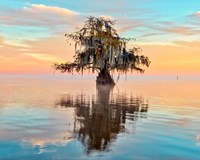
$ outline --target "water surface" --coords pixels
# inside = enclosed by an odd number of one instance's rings
[[[97,87],[93,78],[89,77],[75,78],[52,76],[1,76],[0,83],[0,159],[5,160],[48,160],[99,159],[131,159],[144,160],[153,159],[196,160],[200,159],[200,81],[188,79],[181,80],[171,79],[166,80],[160,79],[139,79],[131,78],[127,80],[121,79],[114,88]]]

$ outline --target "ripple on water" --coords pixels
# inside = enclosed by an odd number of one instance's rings
[[[62,79],[56,79],[47,81],[46,79],[29,79],[29,83],[22,79],[14,81],[4,81],[5,85],[2,89],[4,93],[0,93],[0,159],[10,160],[35,159],[39,160],[84,159],[130,159],[145,160],[150,159],[199,160],[200,150],[200,101],[189,97],[197,97],[194,92],[186,93],[190,90],[174,93],[176,86],[185,85],[183,84],[170,85],[169,90],[165,90],[166,94],[163,94],[162,85],[167,85],[162,83],[157,87],[152,89],[152,83],[148,82],[144,84],[126,84],[131,87],[124,85],[113,88],[107,90],[88,85],[88,82],[83,82],[84,85],[78,85],[77,82],[72,82]]]

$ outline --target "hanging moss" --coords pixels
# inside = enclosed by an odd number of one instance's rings
[[[85,71],[84,70],[92,68],[93,71],[98,70],[96,71],[107,70],[109,74],[109,70],[125,73],[130,70],[134,70],[138,71],[142,73],[144,72],[143,66],[149,67],[150,63],[149,58],[143,55],[140,55],[142,49],[135,47],[128,50],[126,44],[134,38],[126,38],[120,37],[115,28],[114,30],[115,21],[108,19],[103,18],[89,17],[85,22],[84,26],[80,29],[78,29],[73,33],[65,34],[67,41],[75,41],[75,49],[74,62],[70,63],[60,64],[57,63],[53,65],[56,70],[61,70],[61,72],[74,72],[72,71],[81,72]]]

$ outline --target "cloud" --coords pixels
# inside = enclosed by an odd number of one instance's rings
[[[4,43],[15,46],[23,46],[21,47],[27,46],[24,40],[37,40],[41,39],[45,37],[50,37],[59,35],[64,37],[64,33],[69,32],[76,26],[79,26],[80,23],[82,23],[82,18],[80,14],[74,11],[70,10],[66,8],[62,8],[54,6],[48,6],[41,4],[32,4],[25,7],[19,8],[1,8],[0,21],[0,28],[2,25],[2,34],[5,39]],[[0,38],[0,47],[2,42]],[[33,53],[38,53],[37,51]]]
[[[164,31],[177,34],[186,35],[194,35],[199,33],[199,30],[197,30],[191,27],[178,26],[174,26],[172,27],[168,27],[162,30]]]
[[[38,13],[38,12],[43,13],[51,13],[56,14],[62,16],[78,15],[76,14],[79,14],[71,10],[65,8],[61,8],[53,6],[46,6],[42,4],[32,4],[31,7],[24,7],[23,10],[27,12]]]
[[[119,32],[121,33],[129,31],[135,28],[142,27],[146,25],[144,21],[142,20],[135,20],[122,17],[123,18],[119,18],[117,21],[116,27]]]
[[[28,40],[23,43],[25,43],[29,46],[33,46],[30,48],[25,49],[27,50],[22,50],[21,53],[36,53],[45,54],[46,56],[55,57],[54,62],[58,60],[59,58],[59,61],[68,61],[72,60],[73,55],[75,51],[75,49],[73,43],[70,45],[66,43],[66,38],[63,36],[55,36],[57,37],[53,37],[43,38],[36,41],[32,41]]]
[[[4,57],[5,59],[5,57],[10,58],[11,57],[12,58],[16,56],[19,56],[20,52],[18,47],[6,44],[7,43],[3,43],[0,48],[0,55]]]
[[[192,24],[198,27],[199,29],[200,21],[200,11],[198,11],[188,16],[188,23],[189,21],[191,25]]]
[[[1,13],[0,20],[1,24],[8,25],[30,26],[39,26],[53,27],[61,25],[68,25],[77,24],[77,20],[81,17],[80,16],[77,12],[64,8],[61,8],[53,6],[46,6],[42,4],[32,4],[32,5],[18,9],[5,8],[1,8],[3,12]]]
[[[14,60],[14,58],[10,57],[8,57],[0,55],[0,60],[9,62],[10,61]]]
[[[198,48],[199,50],[200,42],[200,41],[175,41],[174,43],[180,46],[187,47]]]
[[[154,33],[147,33],[140,36],[141,37],[146,37],[144,38],[155,36],[162,35],[164,33],[156,32],[158,33],[152,32]]]
[[[27,69],[28,63],[32,62],[34,62],[29,59],[22,56],[20,52],[19,47],[6,44],[3,44],[1,48],[0,46],[0,63],[1,61],[0,73],[18,72],[20,70]]]
[[[194,13],[190,16],[192,16],[198,18],[200,18],[200,11],[198,11]]]
[[[4,43],[4,39],[1,35],[0,37],[0,45],[1,47]]]
[[[200,33],[200,30],[194,27],[190,26],[180,25],[182,24],[178,25],[172,22],[161,22],[156,25],[149,26],[149,28],[150,28],[160,31],[167,33],[171,33],[176,34],[189,36],[191,35],[195,35]]]
[[[74,47],[70,49],[67,46],[65,41],[65,37],[57,37],[45,38],[35,41],[30,41],[23,42],[28,45],[23,47],[21,46],[15,46],[5,43],[4,42],[4,37],[0,37],[0,39],[3,43],[0,48],[0,63],[1,61],[0,73],[44,73],[51,72],[51,67],[54,62],[60,62],[67,61],[69,56],[69,53],[73,53],[73,51]]]
[[[25,54],[21,54],[23,55],[32,57],[36,59],[44,61],[51,62],[59,61],[60,59],[59,58],[55,56],[51,56],[46,54],[36,53],[23,53]]]

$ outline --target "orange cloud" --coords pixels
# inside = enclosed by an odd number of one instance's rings
[[[3,45],[4,40],[3,37],[0,36],[0,46]]]
[[[189,47],[198,48],[199,50],[200,42],[198,41],[175,41],[174,43],[181,46],[185,47]]]
[[[200,30],[196,30],[191,27],[183,27],[181,26],[177,27],[173,26],[175,27],[169,28],[164,29],[162,30],[167,32],[174,33],[184,35],[194,35],[200,32],[198,31]]]
[[[27,46],[32,46],[30,47],[22,47],[5,44],[1,47],[0,48],[0,61],[1,65],[0,69],[0,73],[47,73],[51,74],[52,72],[51,66],[56,62],[63,62],[70,61],[73,59],[74,47],[69,45],[70,44],[66,44],[65,37],[60,36],[62,37],[56,37],[46,38],[35,41],[26,41]]]
[[[54,56],[51,56],[46,54],[34,53],[24,53],[23,55],[32,57],[36,59],[45,61],[50,62],[60,61],[59,60],[59,58]]]
[[[61,62],[70,61],[73,59],[73,55],[75,51],[75,49],[73,45],[73,42],[71,46],[67,43],[63,33],[60,36],[54,37],[45,38],[35,41],[26,41],[25,43],[28,45],[32,46],[32,47],[24,51],[20,51],[24,54],[43,60],[51,60],[48,62],[54,62],[58,61]]]
[[[31,12],[36,12],[34,13],[43,12],[47,12],[56,14],[62,16],[74,15],[79,14],[71,10],[65,8],[61,8],[53,6],[46,6],[42,4],[32,4],[30,8],[26,7],[24,7],[24,11]]]
[[[74,50],[74,45],[70,45],[65,42],[65,37],[60,36],[58,37],[54,37],[42,39],[35,41],[26,41],[26,45],[33,47],[21,47],[6,45],[4,43],[3,47],[0,47],[0,61],[1,65],[0,69],[0,73],[34,73],[53,74],[51,67],[54,62],[65,62],[73,60]],[[149,68],[147,68],[145,73],[150,75],[155,74],[173,74],[177,75],[196,74],[200,74],[200,47],[200,42],[196,41],[192,42],[186,42],[174,42],[174,44],[163,45],[159,44],[143,44],[138,42],[143,50],[143,54],[148,56],[152,62]]]

